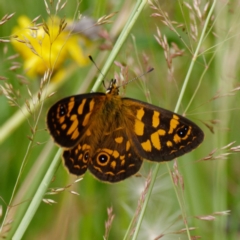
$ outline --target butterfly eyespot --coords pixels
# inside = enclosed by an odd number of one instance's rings
[[[186,135],[189,129],[189,127],[188,126],[184,126],[178,130],[177,133],[179,137],[184,138]]]
[[[60,116],[64,116],[66,113],[66,109],[64,105],[60,105],[60,109],[59,114]]]
[[[89,158],[89,152],[88,151],[84,153],[84,160],[88,160]]]
[[[110,156],[108,154],[104,153],[99,153],[97,157],[97,161],[99,165],[103,166],[107,165],[110,159]]]

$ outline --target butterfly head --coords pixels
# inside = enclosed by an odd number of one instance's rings
[[[106,91],[106,94],[117,95],[119,95],[119,86],[117,86],[116,81],[116,79],[112,79],[109,85],[109,86]]]

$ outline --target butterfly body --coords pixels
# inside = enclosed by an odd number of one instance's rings
[[[70,173],[77,175],[83,175],[87,169],[96,177],[100,180],[110,182],[117,182],[126,178],[138,172],[142,164],[143,159],[159,162],[171,160],[188,152],[197,147],[203,140],[203,133],[199,127],[189,120],[179,115],[172,112],[141,101],[129,98],[123,98],[118,95],[118,88],[113,79],[106,93],[96,93],[82,94],[65,98],[54,104],[50,109],[47,116],[47,122],[48,128],[56,143],[64,148],[63,158],[66,166]]]

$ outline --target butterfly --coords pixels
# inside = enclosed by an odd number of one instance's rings
[[[116,79],[111,81],[106,93],[99,92],[76,95],[67,97],[57,102],[49,109],[46,120],[48,129],[55,142],[64,149],[63,154],[63,158],[65,165],[70,173],[80,176],[88,170],[99,180],[112,183],[123,180],[137,173],[140,169],[144,159],[151,161],[158,162],[168,161],[180,156],[194,149],[203,141],[204,133],[196,124],[184,117],[168,110],[134,99],[119,96],[119,88],[116,83]]]

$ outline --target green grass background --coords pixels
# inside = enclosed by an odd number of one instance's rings
[[[239,91],[232,92],[233,89],[239,86],[239,31],[239,1],[219,2],[214,7],[214,17],[207,27],[207,33],[200,49],[200,54],[195,63],[178,113],[183,113],[200,81],[201,83],[196,95],[185,115],[202,127],[205,134],[205,139],[201,146],[192,152],[178,159],[178,167],[184,181],[184,192],[179,187],[175,192],[168,169],[173,170],[173,162],[161,164],[137,239],[154,239],[161,234],[165,235],[160,239],[189,239],[186,233],[177,233],[180,229],[185,228],[179,204],[179,198],[187,217],[188,227],[195,227],[190,236],[200,236],[204,239],[238,239],[240,223],[239,153],[220,148],[236,140],[234,146],[238,146],[240,141],[239,132]],[[149,59],[148,64],[156,69],[142,78],[128,84],[124,95],[146,101],[150,99],[153,104],[169,109],[174,110],[182,85],[187,74],[204,25],[204,20],[195,22],[189,16],[191,10],[184,6],[182,1],[159,1],[162,10],[168,13],[170,20],[185,24],[180,28],[176,28],[178,35],[162,23],[159,17],[154,18],[150,15],[155,12],[147,3],[141,14],[116,58],[118,62],[129,66],[129,79],[134,78],[136,73],[147,71],[143,58],[144,53]],[[115,216],[108,239],[123,239],[136,210],[149,171],[154,169],[156,163],[145,162],[140,172],[143,177],[132,177],[117,184],[107,184],[99,182],[87,172],[82,181],[74,184],[68,189],[56,195],[44,196],[55,200],[56,204],[49,205],[42,202],[25,233],[23,239],[103,239],[107,217],[107,208],[112,207]],[[58,147],[53,144],[48,133],[45,129],[45,118],[47,110],[54,102],[63,97],[78,93],[89,92],[91,88],[85,89],[81,88],[92,65],[82,68],[75,68],[52,98],[45,100],[34,141],[42,142],[40,145],[33,144],[28,155],[27,162],[17,187],[17,201],[11,206],[7,220],[11,221],[0,235],[10,239],[19,224],[39,184],[57,151]],[[1,157],[0,162],[0,190],[2,213],[0,220],[3,220],[29,143],[27,136],[32,134],[26,121],[4,139],[0,146]],[[44,1],[23,0],[10,3],[3,0],[0,4],[0,17],[15,12],[15,16],[6,23],[1,26],[1,38],[9,36],[19,16],[23,14],[32,19],[39,15],[46,21],[47,17]],[[102,27],[110,31],[118,15],[122,14],[128,20],[129,14],[124,7],[126,1],[88,1],[82,0],[79,10],[82,14],[90,16],[96,19],[117,11],[112,23]],[[11,83],[15,90],[22,92],[19,102],[23,104],[25,99],[29,98],[26,88],[17,81],[16,74],[23,74],[23,70],[19,69],[15,72],[8,70],[11,64],[7,57],[16,53],[9,43],[0,43],[1,52],[8,46],[8,54],[0,54],[0,75],[8,78],[5,82]],[[164,52],[153,36],[157,35],[156,26],[160,29],[162,34],[166,36],[169,46],[173,41],[179,48],[184,50],[184,55],[173,59],[174,79],[169,78]],[[69,175],[61,163],[48,188],[61,188],[73,183],[76,178]],[[0,101],[1,110],[0,123],[2,127],[19,108],[9,106],[6,97],[2,94]],[[77,2],[69,1],[64,9],[59,13],[60,17],[73,18],[76,11]],[[215,149],[215,156],[225,153],[231,153],[223,160],[221,156],[214,160],[195,162],[205,157]],[[215,215],[215,220],[201,220],[196,217],[211,215],[215,212],[221,212],[231,210],[229,215]],[[115,72],[120,72],[120,68],[113,64],[105,77],[105,84],[113,77]],[[29,88],[33,93],[38,91],[40,78],[30,80]],[[191,23],[200,31],[195,42],[189,37]],[[213,134],[204,123],[211,125],[211,120],[218,120]],[[105,52],[106,56],[102,62],[97,62],[101,69],[111,50]],[[102,53],[97,47],[93,54],[94,60]],[[127,1],[129,8],[134,5],[136,1]],[[69,189],[78,192],[79,196],[70,193]],[[201,10],[207,3],[201,0]],[[93,85],[97,75],[88,84]],[[69,65],[69,60],[64,66],[67,70]],[[30,122],[34,124],[34,119],[30,117]],[[105,91],[101,85],[99,91]],[[104,42],[100,41],[95,44],[99,45]],[[116,41],[118,34],[112,41]],[[192,10],[196,16],[197,11]],[[187,2],[193,6],[193,2]]]

